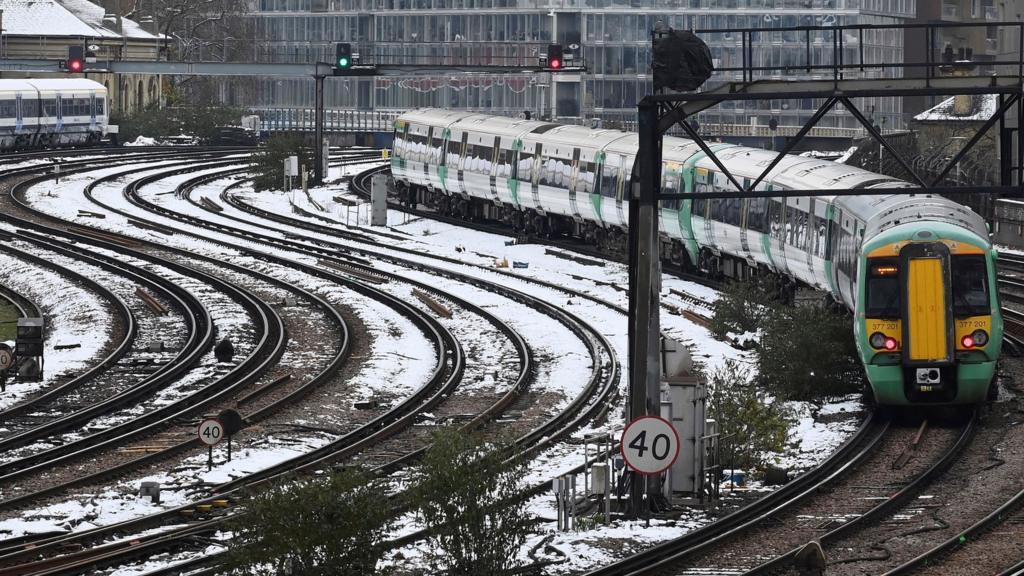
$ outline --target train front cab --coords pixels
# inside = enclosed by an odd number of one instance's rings
[[[994,374],[1002,338],[1002,324],[995,286],[994,253],[964,232],[951,229],[939,239],[932,231],[921,229],[913,233],[912,239],[867,246],[861,262],[863,283],[858,301],[858,342],[876,401],[883,405],[934,404],[972,404],[984,401]]]

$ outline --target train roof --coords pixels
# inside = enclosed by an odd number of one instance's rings
[[[0,91],[45,90],[106,90],[105,86],[93,80],[82,78],[59,78],[37,79],[28,78],[30,79],[6,79],[0,80]]]

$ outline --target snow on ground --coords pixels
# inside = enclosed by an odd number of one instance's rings
[[[410,255],[389,251],[389,246],[403,246],[460,260],[465,264],[433,264],[507,284],[543,296],[594,325],[611,340],[625,370],[626,320],[621,311],[586,299],[575,299],[570,305],[565,293],[524,282],[529,277],[572,287],[620,308],[627,306],[627,296],[607,284],[626,284],[625,266],[607,261],[603,266],[583,264],[549,255],[542,246],[509,244],[509,237],[482,233],[389,211],[389,232],[407,235],[408,240],[384,239],[373,249],[408,259]],[[636,547],[679,535],[709,521],[697,510],[674,522],[654,521],[649,528],[640,523],[622,522],[580,533],[555,534],[553,521],[546,521],[523,551],[524,555],[543,538],[554,536],[550,543],[581,564],[564,564],[557,570],[580,569],[606,562],[624,542]],[[823,458],[852,428],[850,424],[822,424],[812,421],[810,407],[797,407],[800,416],[791,436],[795,442],[782,462],[806,466]],[[220,479],[283,459],[297,446],[273,445],[274,437],[268,437],[266,446],[253,447],[229,466],[220,464],[207,474],[200,461],[187,462],[182,476],[153,477],[170,485],[192,486],[198,481]],[[705,330],[676,315],[662,315],[663,332],[690,345],[696,359],[712,371],[728,359],[750,362],[746,354],[714,339]],[[583,450],[577,443],[558,443],[532,462],[524,482],[545,481],[583,462]],[[111,488],[109,510],[73,511],[96,525],[124,515],[145,513],[130,494],[143,479],[135,479]],[[293,213],[292,203],[310,210],[303,194],[243,192],[245,200],[277,213]],[[324,215],[357,228],[356,209],[342,210],[332,197],[346,192],[345,184],[311,190],[312,197],[329,209]],[[165,182],[145,191],[147,199],[212,221],[218,216],[162,193],[172,188],[173,182]],[[239,258],[235,252],[206,242],[176,236],[160,240],[205,253],[221,253],[224,257]],[[687,281],[666,277],[664,283],[665,295],[671,287],[711,301],[718,297],[714,291]],[[95,205],[71,196],[48,206],[71,220],[78,219],[77,208],[100,211]],[[610,409],[607,425],[586,428],[573,436],[600,431],[615,433],[623,424],[621,406]],[[110,216],[104,221],[89,221],[90,225],[117,228],[128,233],[147,237],[153,233],[127,227],[123,218]],[[552,496],[541,496],[530,503],[530,510],[546,518],[553,518]],[[128,211],[138,212],[120,199],[119,186],[106,186],[106,194],[97,189],[97,196]],[[527,262],[528,269],[495,270],[494,259]],[[42,524],[30,524],[35,529],[53,519],[44,511],[28,511],[22,519],[34,518]],[[835,414],[842,410],[853,411],[857,403],[846,400],[844,406],[824,408],[820,414]],[[389,370],[385,363],[370,369],[372,379],[382,380]],[[300,449],[309,449],[330,439],[303,437]],[[481,294],[452,284],[446,288],[461,290],[466,298],[480,298]],[[568,396],[576,394],[583,378],[576,376],[577,384],[561,389]],[[139,214],[178,229],[183,225],[148,214]],[[202,235],[244,245],[242,241],[203,231]],[[552,344],[552,354],[574,354],[562,345]],[[186,491],[172,491],[164,503],[173,502]],[[1,527],[24,532],[27,526]],[[338,172],[351,173],[362,168],[345,169]],[[232,222],[231,226],[246,227],[243,223]],[[358,385],[368,385],[360,375]],[[81,496],[87,504],[94,497]],[[262,229],[261,234],[279,235]]]
[[[44,376],[41,383],[8,383],[6,392],[0,396],[0,408],[5,408],[20,402],[33,393],[49,386],[60,376],[88,369],[97,359],[113,327],[113,318],[98,296],[55,273],[0,252],[0,283],[33,301],[41,310],[47,321],[44,349]],[[78,343],[80,347],[56,350],[58,345]]]

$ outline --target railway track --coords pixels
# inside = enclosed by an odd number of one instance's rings
[[[578,423],[578,422],[577,421],[577,423]]]

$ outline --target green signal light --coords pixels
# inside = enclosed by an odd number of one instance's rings
[[[342,57],[344,58],[339,58],[337,62],[339,68],[345,68],[349,67],[350,63],[350,59]]]

